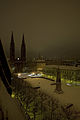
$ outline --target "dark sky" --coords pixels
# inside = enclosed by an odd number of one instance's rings
[[[0,37],[4,46],[5,50],[7,55],[9,55],[9,47],[10,41],[11,31],[13,31],[14,35],[16,50],[16,55],[19,56],[20,54],[20,49],[22,37],[23,32],[24,33],[27,49],[28,56],[36,56],[40,53],[41,55],[49,57],[60,56],[80,56],[80,4],[79,0],[66,0],[60,1],[62,0],[57,0],[49,1],[51,0],[46,1],[42,0],[12,0],[2,0],[0,3]]]

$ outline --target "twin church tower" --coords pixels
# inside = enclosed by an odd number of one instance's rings
[[[11,62],[15,62],[16,58],[15,60],[15,45],[14,41],[13,32],[12,32],[10,46],[10,60]],[[26,62],[26,47],[24,38],[24,34],[23,34],[21,46],[21,54],[20,61],[25,62]],[[18,59],[19,59],[19,58],[18,57]]]

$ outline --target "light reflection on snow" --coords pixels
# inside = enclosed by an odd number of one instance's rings
[[[68,86],[73,86],[69,83],[65,84]]]
[[[42,73],[33,73],[35,72],[29,74],[27,73],[18,73],[18,78],[22,78],[33,77],[42,77]]]
[[[67,86],[80,86],[80,83],[66,83]]]

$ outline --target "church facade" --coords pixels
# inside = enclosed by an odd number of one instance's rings
[[[10,48],[10,65],[12,69],[13,72],[24,72],[26,68],[26,47],[24,37],[24,33],[22,37],[21,50],[21,56],[17,58],[15,56],[15,45],[13,33],[12,33],[11,37]]]

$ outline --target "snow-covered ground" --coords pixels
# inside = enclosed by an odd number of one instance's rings
[[[15,98],[10,98],[12,97],[8,94],[6,89],[2,81],[1,82],[1,77],[0,80],[0,106],[1,106],[4,113],[4,115],[7,109],[8,115],[8,119],[11,120],[24,120],[25,119],[23,114],[18,103]]]
[[[62,83],[62,89],[64,93],[62,94],[58,94],[54,92],[56,87],[55,85],[50,85],[56,81],[45,80],[47,79],[41,78],[26,78],[28,79],[23,79],[26,81],[32,84],[32,86],[37,87],[35,86],[40,86],[40,90],[41,90],[49,95],[53,97],[55,97],[63,104],[69,103],[73,103],[75,107],[79,110],[80,110],[80,86],[72,86],[70,87],[65,85],[65,83]]]

